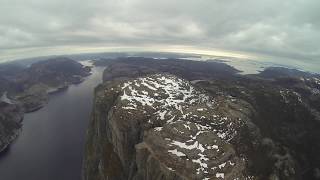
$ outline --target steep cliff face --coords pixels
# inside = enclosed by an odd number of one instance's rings
[[[117,81],[108,81],[96,88],[94,109],[88,131],[84,165],[84,179],[88,180],[121,179],[156,179],[237,179],[250,178],[246,169],[248,160],[245,152],[248,144],[253,145],[258,136],[252,136],[252,140],[245,132],[250,128],[254,134],[255,127],[250,120],[253,111],[249,104],[229,96],[210,96],[204,91],[193,86],[190,82],[169,74],[156,74],[134,79]],[[251,142],[243,145],[243,135]]]
[[[94,141],[94,145],[87,144],[87,148],[92,150],[90,155],[91,159],[86,166],[89,170],[86,174],[88,179],[95,175],[98,168],[92,160],[98,161],[104,158],[96,156],[99,154],[108,160],[107,162],[101,161],[99,172],[106,178],[114,177],[118,179],[114,172],[124,175],[120,177],[127,179],[133,177],[137,179],[150,178],[147,174],[156,176],[154,169],[166,169],[169,165],[164,166],[164,160],[158,161],[156,157],[162,157],[155,150],[162,146],[157,143],[157,147],[151,142],[163,142],[158,139],[154,140],[155,137],[169,138],[162,134],[171,134],[166,131],[175,128],[175,122],[171,124],[160,123],[144,129],[145,122],[154,117],[153,111],[148,110],[145,116],[138,116],[137,110],[130,114],[133,109],[141,109],[141,106],[129,106],[119,114],[125,115],[126,119],[133,119],[130,124],[115,115],[120,113],[111,107],[119,107],[118,102],[125,89],[121,89],[116,93],[111,93],[111,84],[119,84],[128,82],[128,77],[133,78],[143,77],[155,73],[170,73],[191,81],[193,86],[205,90],[210,98],[221,101],[217,109],[210,109],[210,113],[226,112],[224,116],[228,117],[232,115],[236,117],[243,116],[237,131],[238,135],[228,141],[223,140],[231,145],[237,158],[244,161],[243,176],[253,179],[282,179],[286,180],[299,179],[320,179],[320,120],[320,75],[284,68],[268,68],[256,75],[238,75],[229,67],[224,67],[212,62],[187,62],[172,59],[161,61],[153,59],[139,58],[118,59],[102,61],[109,66],[104,72],[103,78],[107,82],[98,89],[96,98],[99,105],[95,105],[95,112],[92,122],[96,122],[95,128],[90,127],[89,140]],[[120,142],[125,140],[132,143],[129,158],[120,157],[116,147],[119,143],[115,145],[111,138],[104,136],[100,132],[108,133],[113,132],[99,127],[99,123],[109,124],[109,119],[104,117],[115,118],[130,128],[124,128],[123,132],[129,132],[130,139],[120,138]],[[104,138],[110,153],[104,153],[100,145],[100,139],[92,136],[97,134],[99,128],[99,138]],[[175,149],[168,149],[180,155],[191,156],[178,147]],[[123,165],[122,159],[135,159],[132,165]],[[192,173],[186,163],[178,167]],[[160,131],[153,132],[152,129],[158,126]],[[195,123],[186,117],[185,122]],[[171,116],[165,115],[164,119],[170,120]],[[110,162],[115,166],[104,166]],[[111,97],[104,97],[107,91]],[[185,175],[177,170],[175,174]],[[166,175],[164,179],[173,179]],[[170,109],[169,112],[180,112]],[[181,141],[186,140],[180,135]],[[108,169],[103,171],[102,166]],[[106,106],[111,108],[106,110]],[[108,100],[113,97],[112,101]],[[160,96],[164,98],[168,96]],[[133,137],[131,133],[135,133]]]
[[[20,131],[22,118],[23,118],[23,114],[22,107],[18,105],[14,104],[11,104],[6,102],[0,101],[0,152],[4,150],[18,135]]]

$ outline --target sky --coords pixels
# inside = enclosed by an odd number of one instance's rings
[[[3,61],[26,56],[39,56],[56,54],[85,52],[106,51],[180,51],[201,52],[222,54],[224,53],[246,58],[263,56],[280,57],[306,62],[315,62],[320,61],[320,0],[314,0],[185,0],[0,0],[0,61]]]

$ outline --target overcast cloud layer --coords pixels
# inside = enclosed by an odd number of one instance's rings
[[[320,0],[187,0],[0,0],[0,55],[5,58],[8,52],[24,52],[25,48],[32,49],[56,49],[60,47],[115,47],[178,46],[189,46],[208,49],[213,48],[265,54],[292,58],[304,61],[319,61],[320,53]]]

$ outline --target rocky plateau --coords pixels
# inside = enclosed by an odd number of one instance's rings
[[[83,174],[84,180],[126,179],[167,180],[180,179],[286,179],[320,179],[320,148],[319,97],[320,80],[319,75],[283,68],[269,68],[259,74],[253,75],[240,75],[234,68],[218,62],[200,62],[175,59],[159,60],[148,58],[135,58],[104,59],[96,62],[97,65],[107,65],[104,75],[104,83],[95,88],[95,97],[91,120],[87,133],[87,139],[84,162]]]

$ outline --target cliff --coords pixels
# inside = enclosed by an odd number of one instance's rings
[[[19,105],[7,103],[7,102],[0,101],[0,152],[4,150],[14,139],[18,136],[21,129],[21,122],[23,118],[23,113],[22,109]]]
[[[88,180],[111,179],[201,179],[229,179],[238,178],[242,179],[248,176],[246,170],[246,157],[238,153],[235,148],[241,146],[242,129],[248,129],[252,108],[245,102],[224,96],[212,97],[204,91],[193,86],[190,82],[172,75],[164,74],[157,74],[129,80],[107,82],[96,88],[95,104],[87,136],[87,141],[84,164],[84,179]]]
[[[320,179],[320,105],[320,75],[284,68],[269,67],[259,74],[253,75],[240,75],[231,67],[215,62],[195,62],[172,59],[162,60],[135,57],[101,60],[97,63],[107,65],[103,78],[106,82],[97,88],[94,108],[90,126],[88,130],[84,169],[85,179],[148,179],[159,174],[159,179],[178,179],[182,177],[187,179],[208,178],[207,173],[213,179],[217,178],[213,171],[208,171],[203,167],[198,166],[199,174],[193,169],[196,163],[190,163],[183,157],[198,158],[175,145],[176,143],[188,148],[194,143],[187,136],[200,131],[190,127],[190,132],[180,128],[188,123],[197,123],[186,115],[176,122],[170,123],[162,123],[173,117],[167,115],[163,116],[164,120],[154,121],[155,116],[153,108],[147,108],[146,113],[141,115],[138,111],[151,104],[125,106],[125,110],[120,107],[128,102],[121,99],[122,94],[133,91],[133,96],[145,99],[146,93],[150,90],[135,90],[137,85],[132,84],[114,92],[116,86],[132,81],[141,82],[136,78],[148,77],[155,73],[165,75],[169,73],[181,78],[190,86],[218,102],[219,108],[208,109],[212,116],[224,112],[223,117],[229,117],[221,122],[230,122],[229,116],[240,117],[239,124],[235,124],[237,135],[230,140],[222,139],[218,136],[222,142],[227,144],[232,155],[238,159],[239,168],[241,172],[239,178],[258,179],[282,179],[286,180],[299,179]],[[198,149],[192,149],[197,154],[203,154],[197,159],[189,159],[199,162],[207,158],[211,162],[217,154],[213,157]],[[167,94],[160,97],[151,97],[155,99],[166,100],[169,96],[167,91],[158,90],[157,94]],[[181,112],[177,106],[166,111],[176,115],[175,120]],[[169,151],[176,154],[179,158],[168,156],[163,152]],[[208,125],[209,121],[201,119],[202,115],[193,117]],[[232,172],[232,167],[223,174],[226,179],[230,179],[228,173]],[[173,129],[178,129],[182,134],[173,133]],[[148,126],[145,122],[150,120],[153,124]],[[214,135],[217,125],[213,129],[209,129]],[[210,139],[214,139],[213,135],[206,134]],[[170,136],[177,138],[171,141]],[[140,85],[141,88],[151,88]],[[187,111],[193,113],[192,108]],[[175,173],[167,170],[173,169]],[[207,164],[203,166],[212,167]],[[175,143],[169,146],[170,142]]]

